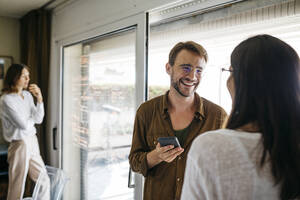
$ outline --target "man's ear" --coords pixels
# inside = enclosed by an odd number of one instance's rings
[[[166,63],[166,67],[165,65],[166,69],[166,72],[170,75],[171,75],[172,67],[169,63]]]

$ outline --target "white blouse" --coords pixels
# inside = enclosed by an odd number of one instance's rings
[[[274,180],[271,174],[270,163],[265,163],[264,167],[260,169],[259,164],[262,153],[262,144],[260,143],[261,133],[254,133],[244,132],[226,129],[215,130],[208,132],[199,136],[194,140],[188,155],[181,198],[183,200],[274,200],[279,199],[279,187],[274,185]]]
[[[27,91],[22,91],[24,99],[19,95],[15,93],[5,94],[1,96],[0,101],[0,114],[2,123],[3,135],[5,140],[9,142],[13,140],[21,140],[28,136],[32,136],[36,134],[36,129],[34,124],[38,124],[42,123],[44,115],[44,108],[43,103],[38,103],[35,107],[32,95]]]

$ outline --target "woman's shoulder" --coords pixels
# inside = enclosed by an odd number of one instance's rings
[[[212,143],[215,145],[223,142],[226,141],[230,140],[231,137],[234,137],[233,132],[233,130],[225,129],[219,129],[217,130],[209,131],[204,133],[200,135],[195,139],[193,143],[195,143],[207,146],[209,146],[211,142]]]
[[[242,150],[243,151],[255,146],[261,137],[260,133],[250,133],[246,132],[227,129],[220,129],[218,130],[210,131],[203,134],[197,137],[193,142],[191,149],[191,154],[195,154],[200,159],[219,159],[238,153]]]
[[[15,93],[2,93],[1,97],[1,101],[4,102],[13,101],[17,96],[17,94]]]
[[[17,98],[20,98],[18,94],[16,93],[3,93],[0,98],[2,100],[0,101],[6,103],[10,104],[12,101],[12,103],[16,101]],[[32,97],[31,93],[25,90],[23,90],[22,93],[25,98],[32,98]]]
[[[195,140],[196,141],[200,143],[204,143],[206,144],[212,142],[215,144],[226,142],[232,142],[234,138],[240,139],[243,138],[243,139],[256,140],[260,138],[262,134],[258,133],[253,133],[235,130],[227,129],[219,129],[217,130],[209,131],[202,134],[198,136]]]

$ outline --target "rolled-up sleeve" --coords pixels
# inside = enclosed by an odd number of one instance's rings
[[[38,124],[39,124],[43,122],[44,112],[44,104],[42,103],[37,103],[37,104],[35,107],[33,104],[32,111],[32,117],[35,123]]]

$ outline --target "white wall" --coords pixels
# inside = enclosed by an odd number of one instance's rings
[[[20,27],[20,23],[18,19],[2,17],[0,17],[0,55],[14,56],[13,57],[14,61],[16,62],[20,62],[20,44],[19,35]]]
[[[71,2],[71,3],[61,8],[57,8],[54,13],[53,20],[53,32],[52,37],[56,40],[66,39],[86,31],[90,31],[94,28],[102,26],[137,14],[143,12],[156,8],[159,6],[164,5],[171,3],[178,2],[178,0],[112,0],[76,0]]]

